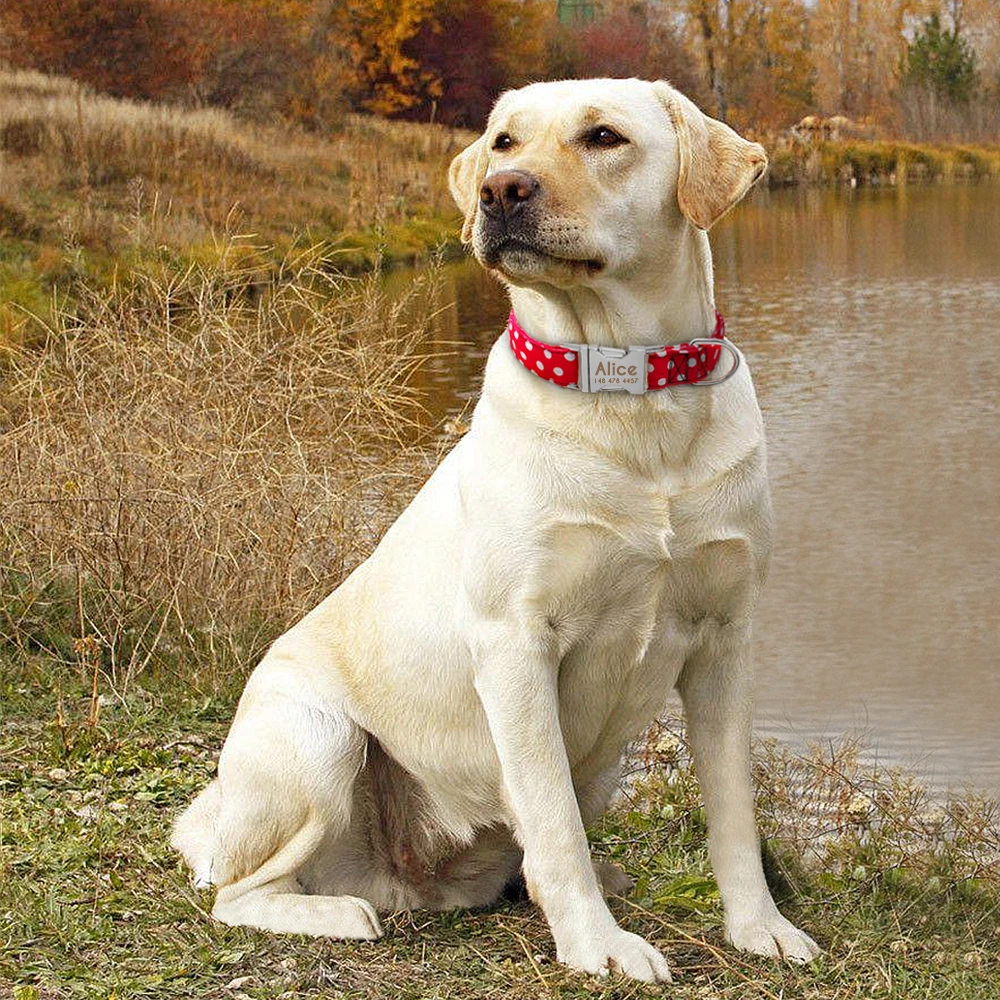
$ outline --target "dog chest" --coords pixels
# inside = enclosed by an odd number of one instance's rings
[[[759,589],[762,555],[745,535],[713,539],[689,546],[682,531],[671,535],[673,556],[656,558],[650,551],[628,553],[614,548],[612,538],[596,545],[605,558],[596,560],[590,576],[573,582],[559,597],[552,593],[550,621],[558,638],[561,657],[559,669],[560,717],[571,765],[598,768],[609,766],[627,744],[661,711],[686,661],[699,646],[725,630],[745,630]]]

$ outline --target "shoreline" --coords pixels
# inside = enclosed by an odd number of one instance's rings
[[[783,139],[770,145],[764,143],[770,160],[766,180],[770,189],[794,186],[905,186],[909,184],[965,183],[991,182],[1000,179],[1000,146],[988,147],[965,143],[932,144],[893,140],[845,140],[811,142]]]

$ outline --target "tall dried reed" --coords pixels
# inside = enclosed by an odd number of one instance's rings
[[[257,654],[262,643],[332,588],[368,551],[429,470],[420,439],[420,406],[409,380],[421,363],[421,329],[405,320],[406,300],[388,301],[376,276],[358,280],[332,275],[321,252],[313,251],[286,259],[267,285],[248,286],[239,266],[138,275],[107,290],[85,290],[73,313],[59,311],[43,345],[11,351],[0,378],[0,645],[29,659],[39,653],[78,663],[84,648],[90,664],[99,648],[101,668],[113,683],[123,685],[151,663],[169,667],[184,652],[185,669],[226,669]]]

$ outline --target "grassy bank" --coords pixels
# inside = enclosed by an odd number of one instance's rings
[[[621,863],[638,883],[633,896],[612,906],[623,925],[657,943],[670,957],[675,983],[663,989],[573,975],[554,963],[552,941],[538,912],[527,903],[504,903],[488,913],[398,914],[385,920],[387,938],[374,944],[338,943],[224,927],[210,921],[211,894],[195,890],[166,845],[171,817],[211,776],[237,685],[210,691],[175,682],[136,684],[120,699],[101,681],[96,723],[88,674],[37,656],[28,664],[4,663],[0,743],[3,808],[0,901],[4,927],[0,958],[0,993],[22,1000],[169,998],[425,998],[676,997],[685,1000],[831,1000],[933,997],[937,1000],[989,1000],[1000,982],[996,817],[985,804],[967,801],[936,805],[903,776],[863,772],[848,747],[800,758],[767,745],[757,748],[756,774],[772,879],[784,909],[822,943],[826,954],[807,968],[737,954],[724,943],[717,890],[707,861],[704,820],[680,730],[653,731],[641,758],[645,766],[614,813],[591,832],[595,855]]]
[[[993,180],[1000,178],[1000,147],[985,147],[969,145],[933,145],[881,140],[846,140],[834,142],[804,143],[778,140],[770,145],[768,181],[772,187],[799,184],[842,184],[876,186],[915,183]]]
[[[69,81],[33,73],[0,71],[0,337],[9,339],[28,321],[23,309],[48,317],[53,295],[72,295],[75,281],[82,276],[107,283],[135,272],[234,263],[234,238],[239,237],[239,266],[268,273],[290,251],[324,243],[331,255],[330,266],[353,272],[371,267],[377,259],[409,261],[456,243],[458,218],[445,184],[447,163],[471,138],[454,130],[353,116],[345,119],[338,133],[322,138],[282,127],[253,126],[217,109],[189,110],[117,100],[87,92]]]

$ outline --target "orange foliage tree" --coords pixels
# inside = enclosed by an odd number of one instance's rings
[[[340,71],[338,81],[349,101],[356,106],[384,115],[399,114],[410,110],[428,95],[435,96],[438,86],[433,74],[426,70],[408,50],[408,46],[434,14],[434,0],[344,0],[329,7],[326,17],[326,38],[331,50],[337,54]]]
[[[777,128],[793,124],[813,107],[814,70],[811,60],[807,12],[800,0],[741,0],[730,5],[730,16],[733,21],[725,58],[730,120],[739,127]]]
[[[257,118],[273,114],[315,124],[325,104],[319,92],[321,77],[318,67],[317,21],[309,15],[316,4],[307,0],[178,0],[158,0],[170,10],[172,30],[183,42],[190,68],[190,95],[196,102],[225,106]]]

